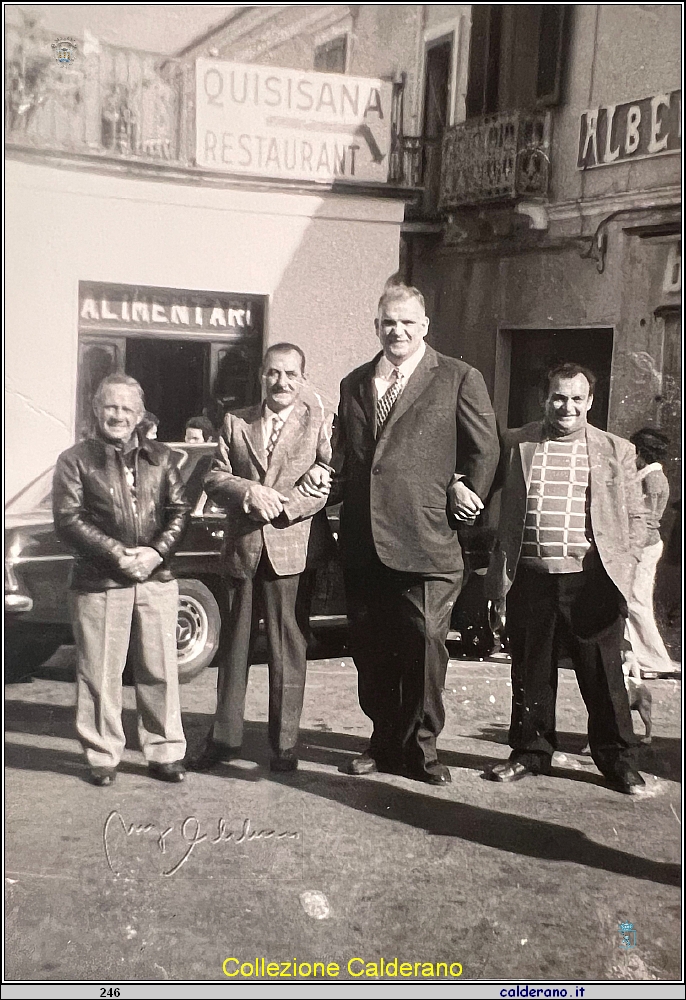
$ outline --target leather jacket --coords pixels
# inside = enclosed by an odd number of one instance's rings
[[[188,523],[190,507],[186,500],[184,488],[171,449],[157,441],[143,440],[135,447],[133,457],[136,491],[135,507],[126,479],[125,464],[121,449],[99,438],[91,438],[75,445],[58,457],[53,480],[53,507],[55,530],[59,538],[76,552],[71,581],[72,590],[93,591],[132,586],[134,582],[119,570],[119,560],[126,547],[151,546],[162,556],[163,561],[147,579],[167,582],[174,578],[169,567],[170,558],[180,542]]]

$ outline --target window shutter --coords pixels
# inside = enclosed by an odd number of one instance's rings
[[[536,102],[538,107],[548,107],[558,105],[561,100],[563,65],[567,46],[568,24],[567,5],[543,4],[541,8],[539,34],[538,64],[536,96]]]

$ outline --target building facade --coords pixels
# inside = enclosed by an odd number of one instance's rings
[[[72,64],[40,73],[39,38],[26,29],[9,39],[7,363],[9,438],[29,442],[16,467],[8,456],[8,490],[39,472],[80,431],[94,382],[113,365],[157,375],[146,386],[167,438],[177,436],[186,410],[237,405],[256,397],[256,367],[266,344],[286,338],[301,343],[310,357],[310,377],[334,402],[339,377],[374,352],[373,312],[380,287],[395,270],[426,293],[434,347],[476,365],[484,373],[502,427],[538,417],[540,377],[549,363],[562,358],[586,363],[599,375],[592,421],[624,437],[648,423],[671,436],[668,472],[673,501],[680,500],[681,130],[681,5],[334,5],[240,7],[226,21],[167,60],[82,44]],[[336,145],[341,122],[357,114],[349,142]],[[174,418],[168,399],[184,401]]]
[[[346,105],[340,115],[341,74],[300,73],[290,81],[310,97],[311,116],[294,107],[285,127],[269,120],[273,76],[250,70],[250,117],[270,131],[246,168],[240,146],[232,154],[224,100],[216,94],[227,63],[182,56],[163,57],[101,44],[95,38],[55,40],[30,16],[15,12],[7,27],[6,176],[6,490],[9,498],[52,465],[58,453],[87,431],[94,387],[110,371],[124,370],[142,382],[148,407],[160,418],[159,437],[167,441],[182,439],[185,420],[204,412],[218,424],[224,412],[259,400],[259,365],[269,343],[294,340],[307,352],[309,381],[335,406],[339,379],[375,349],[374,306],[386,280],[398,270],[400,232],[408,190],[388,176],[392,83],[359,76],[355,85],[346,77]],[[228,84],[249,78],[236,69]]]
[[[393,85],[391,175],[419,192],[405,209],[400,252],[402,277],[423,289],[431,318],[430,341],[438,350],[476,365],[485,375],[501,427],[516,426],[540,416],[539,386],[550,363],[571,359],[594,369],[598,379],[590,420],[626,438],[645,424],[662,429],[672,440],[666,465],[672,500],[662,524],[665,540],[677,537],[681,494],[681,5],[487,5],[419,5],[301,5],[276,11],[251,7],[188,49],[189,54],[380,77]]]

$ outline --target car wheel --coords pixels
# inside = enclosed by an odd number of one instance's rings
[[[177,622],[177,642],[179,681],[184,684],[193,679],[211,663],[218,649],[221,624],[221,618],[218,604],[210,589],[200,581],[192,579],[179,579],[178,583],[179,587],[179,602]]]

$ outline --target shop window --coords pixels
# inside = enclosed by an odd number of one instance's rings
[[[347,35],[342,35],[320,45],[315,48],[314,57],[314,70],[322,72],[337,73],[346,73],[347,45]]]
[[[542,418],[540,388],[544,381],[546,372],[555,364],[568,361],[575,362],[590,369],[597,377],[593,404],[588,416],[589,423],[606,431],[608,418],[613,340],[612,328],[594,328],[590,329],[522,330],[502,331],[511,343],[510,360],[509,396],[507,427],[514,428]]]
[[[568,5],[492,5],[472,5],[472,15],[467,102],[467,117],[476,117],[503,111],[553,106],[561,102],[562,73],[566,48]]]
[[[81,282],[79,292],[79,358],[76,407],[77,433],[82,438],[93,431],[92,400],[96,387],[106,375],[120,370],[138,380],[144,390],[147,408],[159,418],[158,437],[164,441],[182,441],[188,418],[206,415],[218,429],[226,412],[254,404],[260,400],[259,370],[262,356],[265,298],[218,292]]]

